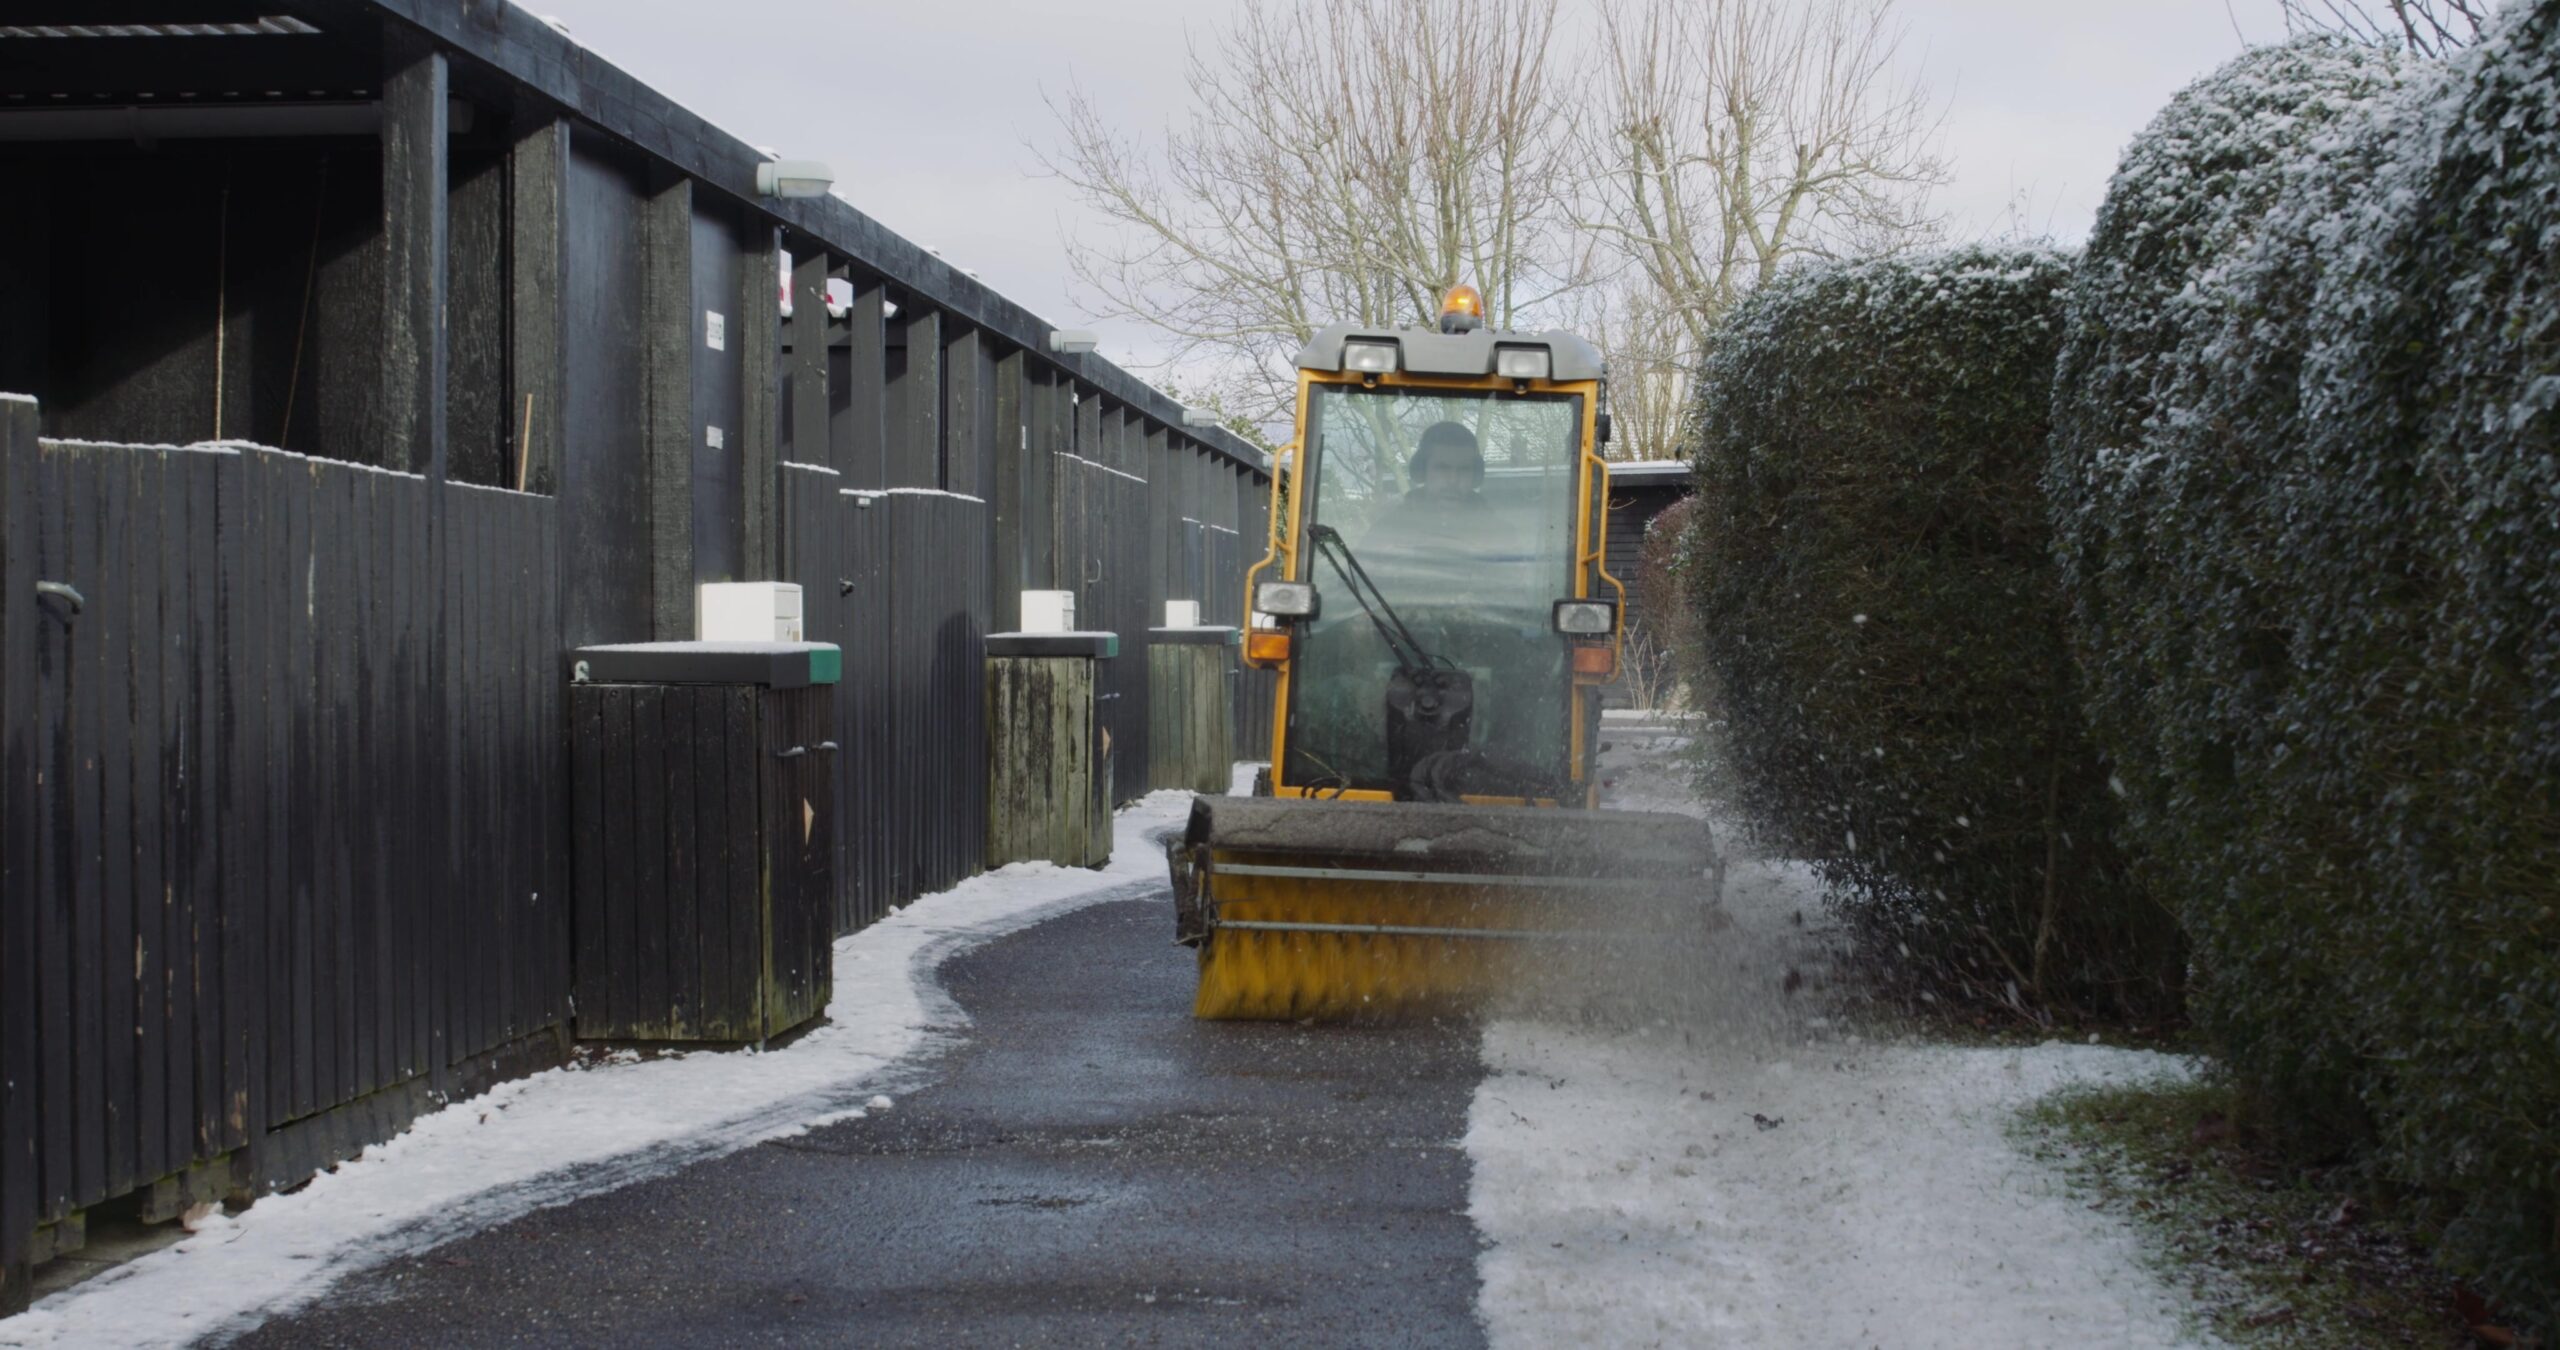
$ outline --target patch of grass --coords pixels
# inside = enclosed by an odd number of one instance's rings
[[[2475,1331],[2456,1309],[2455,1283],[2431,1263],[2425,1220],[2415,1213],[2396,1212],[2344,1168],[2304,1167],[2286,1160],[2248,1122],[2251,1115],[2237,1088],[2211,1078],[2065,1090],[2029,1109],[2021,1123],[2022,1140],[2037,1155],[2060,1164],[2103,1210],[2135,1219],[2164,1277],[2191,1292],[2209,1330],[2234,1345],[2257,1347],[2418,1347],[2426,1350],[2496,1343],[2494,1326]]]

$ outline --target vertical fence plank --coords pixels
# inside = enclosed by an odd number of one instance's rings
[[[39,1207],[38,1014],[40,906],[38,799],[44,795],[38,716],[37,625],[46,622],[33,588],[37,579],[35,516],[38,503],[31,470],[37,450],[37,408],[22,400],[0,398],[0,1317],[17,1310],[31,1293],[27,1282],[32,1230]]]
[[[213,462],[204,476],[213,507],[210,526],[201,537],[192,575],[210,589],[201,593],[199,626],[213,644],[206,654],[207,751],[220,757],[203,779],[218,795],[218,809],[207,815],[205,886],[220,888],[220,1038],[209,1059],[217,1065],[218,1094],[211,1108],[217,1133],[208,1152],[244,1148],[263,1123],[257,1108],[260,1080],[251,1056],[260,1043],[254,998],[264,976],[258,955],[263,938],[264,888],[252,884],[252,870],[264,862],[263,816],[251,772],[260,734],[262,708],[249,692],[248,662],[266,660],[267,650],[250,646],[252,598],[245,580],[246,497],[250,456],[244,451]]]
[[[39,1016],[45,1029],[39,1042],[38,1105],[40,1138],[38,1214],[46,1218],[66,1211],[76,1190],[75,1131],[78,1123],[73,1072],[76,1061],[75,894],[72,831],[78,818],[74,735],[77,674],[69,627],[48,608],[32,621],[37,643],[36,753],[39,774],[57,789],[36,795],[34,829],[39,840],[37,920]],[[69,574],[68,522],[78,509],[64,455],[39,446],[33,455],[34,505],[19,508],[35,518],[35,576],[58,579]]]
[[[605,855],[607,828],[607,767],[604,760],[608,695],[603,689],[581,687],[571,697],[573,771],[570,783],[574,861],[574,966],[579,978],[575,989],[582,1035],[586,1025],[602,1025],[606,1011],[597,981],[609,961],[607,898],[609,869]]]
[[[760,821],[757,747],[761,745],[754,688],[732,686],[724,687],[726,722],[724,755],[727,799],[723,812],[736,832],[736,849],[746,855],[741,869],[732,873],[732,884],[744,886],[733,894],[760,900],[768,893],[762,842],[749,823]],[[763,972],[767,969],[757,903],[728,905],[729,926],[724,944],[731,955],[731,986],[734,992],[743,980],[756,999],[738,998],[730,1007],[760,1005]],[[761,1016],[750,1020],[761,1025]]]
[[[664,755],[667,694],[657,687],[635,688],[633,703],[634,768],[633,848],[636,854],[635,885],[626,902],[633,906],[634,941],[627,978],[620,983],[636,1004],[634,1024],[655,1025],[667,1005],[668,875],[666,852],[667,808],[663,790],[666,779]]]
[[[94,628],[102,702],[96,769],[102,788],[100,851],[103,942],[99,955],[97,1016],[104,1043],[105,1194],[130,1190],[137,1165],[137,929],[139,902],[133,886],[137,830],[134,781],[134,649],[138,634],[137,611],[150,589],[135,582],[137,535],[158,530],[157,519],[146,521],[142,531],[120,528],[143,494],[141,458],[92,452],[103,494],[100,517],[90,523],[102,554],[105,603],[95,614]]]
[[[353,483],[352,535],[340,544],[336,555],[357,592],[352,643],[354,759],[350,786],[357,825],[352,897],[362,909],[360,960],[363,973],[355,990],[362,1023],[357,1049],[360,1080],[368,1090],[399,1079],[397,1050],[391,1041],[397,988],[389,972],[398,955],[396,928],[398,909],[390,903],[389,839],[397,832],[396,805],[382,790],[382,775],[389,758],[386,744],[402,712],[388,701],[387,591],[390,573],[399,564],[389,555],[388,505],[407,483],[391,476],[374,474]]]
[[[665,777],[659,781],[665,814],[662,842],[666,857],[666,998],[662,1006],[669,1010],[671,1033],[697,1034],[691,1022],[698,1005],[699,915],[696,900],[698,883],[692,747],[695,743],[697,691],[686,688],[668,689],[664,699]]]
[[[183,526],[168,513],[166,454],[127,456],[131,494],[121,536],[129,561],[126,656],[126,706],[132,746],[123,774],[132,795],[125,850],[129,865],[132,944],[119,973],[129,973],[128,996],[118,999],[133,1068],[126,1087],[133,1152],[131,1182],[144,1184],[168,1171],[168,919],[161,844],[171,784],[162,776],[166,761],[162,700],[163,669],[162,546],[171,529]]]
[[[740,878],[732,872],[736,860],[728,833],[727,790],[722,759],[727,747],[726,692],[716,686],[694,690],[691,717],[694,728],[688,784],[692,801],[692,842],[703,895],[726,901],[751,892],[739,889]],[[724,1023],[740,992],[731,977],[732,952],[729,932],[716,907],[708,916],[696,911],[693,940],[694,984],[687,992],[700,1010],[698,1033],[724,1039],[733,1033]]]
[[[160,654],[160,675],[145,687],[156,704],[159,751],[155,768],[163,819],[150,847],[156,853],[159,973],[155,988],[146,992],[160,1004],[163,1039],[156,1056],[161,1084],[158,1161],[162,1172],[185,1167],[197,1153],[194,1120],[195,959],[198,946],[194,933],[193,820],[202,789],[194,759],[204,738],[188,726],[187,694],[196,687],[190,668],[195,635],[188,603],[190,539],[196,528],[189,489],[190,463],[207,457],[194,453],[172,457],[164,466],[162,490],[164,529],[154,547],[159,624],[151,637]]]
[[[347,478],[336,464],[310,462],[311,510],[305,572],[311,595],[313,672],[310,695],[315,725],[313,753],[317,777],[313,783],[316,823],[312,910],[315,982],[314,998],[315,1112],[356,1095],[352,1057],[352,897],[346,881],[352,825],[346,797],[350,721],[343,697],[348,680],[347,583],[337,542],[345,537],[344,513]]]
[[[74,623],[69,640],[73,710],[71,774],[63,783],[75,795],[69,851],[74,883],[72,966],[65,972],[73,984],[73,1006],[76,1175],[74,1195],[83,1198],[105,1193],[108,1178],[107,1029],[100,1024],[103,967],[107,960],[101,849],[107,823],[102,817],[106,759],[102,747],[102,692],[113,671],[101,651],[102,638],[113,630],[104,622]],[[107,518],[111,501],[98,480],[96,457],[74,451],[62,455],[75,509],[65,524],[69,551],[65,575],[90,579],[89,592],[106,604],[116,603],[118,586],[105,567],[99,544],[98,522]]]
[[[225,721],[220,714],[223,645],[219,616],[222,575],[219,559],[220,473],[238,457],[236,453],[191,455],[182,463],[187,529],[169,552],[164,584],[177,599],[174,609],[181,665],[168,694],[179,726],[183,824],[170,853],[178,900],[174,994],[183,1013],[172,1030],[183,1092],[173,1092],[174,1129],[187,1156],[210,1157],[228,1150],[221,1125],[223,1089],[220,1051],[225,1039],[222,1002],[229,986],[223,961],[228,904],[236,898],[224,888],[219,845],[229,747]]]
[[[395,722],[395,784],[407,802],[422,802],[439,789],[439,770],[431,749],[441,731],[420,714],[434,706],[436,675],[432,635],[441,583],[431,549],[432,507],[422,492],[399,493],[398,523],[399,565],[392,582],[395,637],[394,702],[406,712]],[[404,1035],[403,1071],[409,1076],[430,1074],[437,1068],[437,998],[435,984],[441,956],[435,945],[437,929],[434,899],[440,889],[440,860],[417,815],[412,812],[400,839],[395,897],[402,910],[403,959],[396,973]]]

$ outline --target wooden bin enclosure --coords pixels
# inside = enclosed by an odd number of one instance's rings
[[[570,696],[573,745],[575,1029],[579,1039],[745,1043],[765,1040],[821,1015],[831,997],[833,761],[837,748],[831,713],[842,653],[829,644],[677,642],[582,648],[575,652]]]
[[[988,867],[1016,861],[1045,860],[1068,866],[1101,867],[1110,860],[1112,841],[1112,744],[1097,701],[1103,663],[1118,658],[1116,634],[1084,633],[1000,633],[987,636],[987,717],[989,756]]]
[[[1149,738],[1149,785],[1152,790],[1174,789],[1221,795],[1228,791],[1234,757],[1232,752],[1233,682],[1240,631],[1230,626],[1151,628],[1148,658]]]

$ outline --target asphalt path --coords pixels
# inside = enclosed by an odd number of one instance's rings
[[[250,1332],[239,1345],[893,1345],[1188,1344],[1475,1345],[1478,1238],[1466,1214],[1469,1163],[1460,1142],[1479,1069],[1477,1030],[1467,1023],[1361,1028],[1196,1023],[1189,1016],[1192,957],[1170,944],[1170,898],[1162,891],[1079,910],[950,959],[940,979],[974,1024],[890,1108],[544,1211],[349,1278],[319,1302]]]

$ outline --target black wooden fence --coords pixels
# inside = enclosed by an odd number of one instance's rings
[[[1074,590],[1083,624],[1122,635],[1099,681],[1118,802],[1147,790],[1146,634],[1168,599],[1199,599],[1210,622],[1239,621],[1241,566],[1260,551],[1262,455],[840,199],[770,198],[754,182],[762,156],[514,6],[421,0],[293,0],[316,33],[136,43],[105,33],[53,39],[62,61],[0,70],[0,87],[122,119],[137,93],[184,122],[205,49],[279,73],[259,103],[290,123],[351,90],[377,92],[380,137],[87,138],[5,147],[13,209],[0,213],[0,384],[46,400],[7,403],[0,513],[0,1273],[19,1274],[39,1221],[193,1171],[284,1185],[449,1094],[559,1052],[571,969],[562,651],[582,644],[691,637],[698,584],[779,577],[801,582],[812,636],[842,644],[835,926],[848,931],[978,869],[986,840],[982,634],[1016,625],[1020,588]],[[1236,681],[1242,755],[1267,735],[1267,677]],[[332,456],[131,444],[200,436],[269,440]],[[68,582],[86,603],[36,594],[37,581]],[[442,483],[527,484],[541,497]],[[147,238],[153,269],[123,266]]]
[[[981,869],[986,838],[986,745],[983,652],[989,606],[987,508],[975,497],[938,491],[846,489],[831,469],[786,464],[782,503],[786,577],[802,585],[806,636],[844,649],[843,676],[835,688],[841,750],[836,784],[837,928],[848,933],[884,916],[890,907],[948,887]]]
[[[1059,586],[1075,591],[1078,627],[1120,635],[1120,655],[1102,662],[1097,673],[1097,699],[1113,773],[1113,801],[1124,804],[1148,793],[1148,741],[1147,672],[1143,641],[1146,628],[1161,620],[1148,615],[1153,592],[1147,569],[1148,484],[1144,478],[1071,454],[1058,454],[1054,541]]]
[[[176,449],[39,440],[34,404],[10,399],[0,414],[0,1001],[0,1265],[20,1259],[30,1227],[220,1158],[239,1182],[294,1179],[361,1138],[327,1128],[331,1115],[400,1088],[421,1096],[485,1077],[487,1057],[531,1038],[559,1049],[569,971],[567,887],[555,821],[561,745],[553,510],[549,500],[245,447]]]

